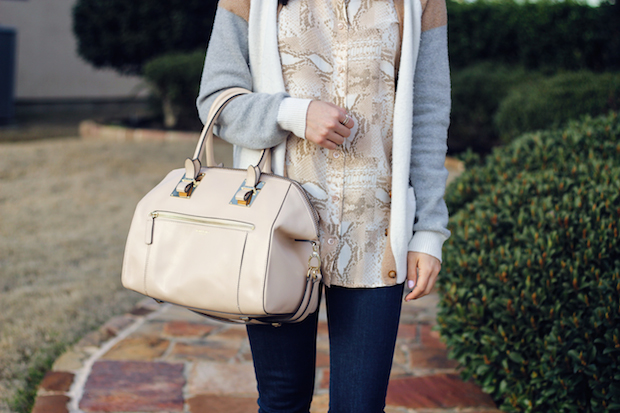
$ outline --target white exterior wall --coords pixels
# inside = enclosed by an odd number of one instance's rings
[[[110,70],[96,70],[77,55],[76,41],[73,34],[71,11],[75,0],[0,0],[0,25],[17,29],[16,99],[91,99],[124,98],[135,96],[140,79],[136,77],[121,76]]]

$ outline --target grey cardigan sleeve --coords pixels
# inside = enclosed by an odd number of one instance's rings
[[[212,34],[207,51],[197,104],[200,119],[205,123],[212,103],[220,92],[231,87],[242,87],[253,91],[252,78],[249,66],[248,35],[248,22],[241,17],[219,6],[217,11]],[[273,147],[285,140],[289,132],[280,127],[277,120],[278,113],[282,100],[289,96],[285,93],[272,94],[257,93],[236,97],[222,112],[216,124],[219,128],[218,136],[233,144],[252,149],[263,149]]]
[[[431,231],[428,237],[414,235],[413,243],[434,243],[430,238],[446,240],[451,234],[447,228],[448,220],[448,212],[443,196],[444,196],[448,172],[444,166],[447,149],[447,131],[450,119],[450,79],[447,46],[447,26],[444,25],[427,31],[422,32],[414,82],[415,85],[410,178],[416,197],[416,214],[414,226],[414,232]],[[409,250],[426,250],[423,245],[410,245]]]

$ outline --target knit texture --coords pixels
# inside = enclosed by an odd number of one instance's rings
[[[411,148],[411,183],[415,191],[416,205],[416,218],[413,228],[416,234],[409,244],[408,250],[422,252],[436,256],[436,252],[441,250],[442,242],[449,237],[450,233],[446,228],[448,223],[448,212],[443,197],[448,172],[444,166],[447,149],[446,138],[442,139],[440,133],[448,130],[450,109],[450,93],[436,93],[450,89],[447,50],[447,26],[443,25],[421,33],[420,49],[415,77],[413,124],[413,136]],[[426,231],[434,232],[428,235]]]
[[[220,6],[216,14],[214,25],[206,57],[197,104],[200,119],[206,123],[209,110],[213,102],[220,92],[228,88],[239,87],[254,90],[253,80],[248,65],[249,56],[248,45],[248,23],[244,19]],[[236,98],[225,107],[218,120],[216,134],[232,144],[253,149],[271,148],[284,141],[290,132],[281,128],[277,121],[278,112],[283,99],[290,96],[284,91],[276,94],[262,93],[247,94]]]
[[[306,118],[309,105],[313,99],[291,98],[285,98],[280,105],[277,117],[277,122],[281,128],[292,132],[296,136],[305,140],[306,122]]]

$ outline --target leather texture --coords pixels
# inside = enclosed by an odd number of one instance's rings
[[[184,168],[173,170],[137,204],[127,240],[121,278],[123,286],[160,301],[172,303],[220,320],[274,324],[300,321],[317,309],[321,276],[319,255],[318,216],[304,190],[297,182],[271,173],[271,158],[269,150],[264,151],[260,163],[245,170],[216,166],[213,151],[213,126],[220,112],[234,97],[250,92],[244,89],[234,88],[223,91],[213,104],[193,157],[186,160]],[[206,155],[206,166],[201,166],[202,154]]]

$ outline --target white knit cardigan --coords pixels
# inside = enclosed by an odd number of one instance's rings
[[[390,226],[390,242],[396,265],[398,284],[405,281],[407,273],[407,251],[421,251],[441,259],[441,250],[445,237],[436,231],[419,231],[413,234],[413,225],[416,207],[416,202],[413,189],[409,184],[412,130],[414,77],[420,41],[422,8],[419,0],[404,0],[404,7],[402,48],[400,61],[398,86],[395,99],[392,160],[392,192]],[[279,53],[277,16],[278,0],[251,0],[249,20],[249,55],[254,91],[261,93],[275,93],[286,92]],[[260,151],[235,146],[235,167],[244,168],[257,162]],[[284,169],[286,141],[273,148],[273,172],[282,176]]]

